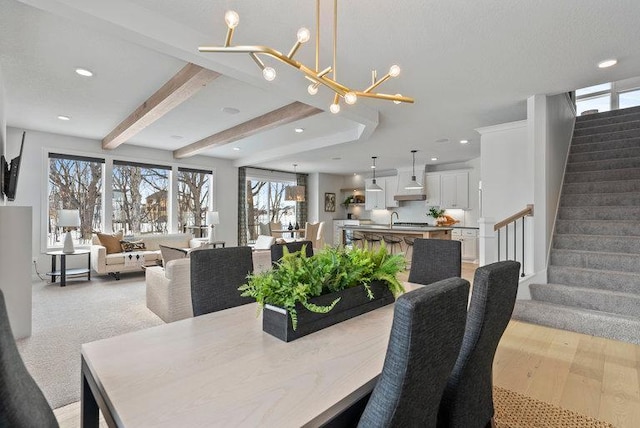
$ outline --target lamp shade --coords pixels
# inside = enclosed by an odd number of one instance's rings
[[[80,221],[79,210],[75,209],[63,209],[58,211],[58,226],[63,227],[78,227],[81,225]]]
[[[209,225],[215,225],[219,224],[219,213],[216,211],[207,211],[206,216],[206,223]]]
[[[305,202],[305,186],[295,185],[297,186],[287,186],[285,189],[285,200],[288,201]]]

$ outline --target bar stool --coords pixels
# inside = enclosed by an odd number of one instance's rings
[[[406,256],[408,266],[406,267],[410,267],[413,250],[414,240],[415,242],[416,237],[406,236],[403,237],[405,243],[407,247]],[[409,250],[411,250],[411,258],[409,255]]]
[[[394,254],[396,247],[400,246],[400,252],[402,252],[402,242],[403,242],[402,238],[396,236],[390,235],[383,235],[382,237],[384,242],[389,248],[391,254]]]
[[[352,234],[351,240],[353,247],[360,246],[358,247],[364,248],[365,246],[364,239],[365,241],[364,235],[358,232],[353,232],[353,236]]]
[[[375,245],[377,244],[379,245],[382,239],[381,236],[371,233],[367,233],[363,235],[369,249],[373,250]]]

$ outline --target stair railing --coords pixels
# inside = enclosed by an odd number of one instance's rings
[[[525,217],[533,216],[534,210],[534,205],[528,204],[526,208],[496,223],[493,228],[497,233],[497,253],[498,261],[505,260],[513,260],[521,262],[521,277],[525,277],[525,264],[526,256],[525,251],[526,245],[525,222]],[[518,220],[521,220],[521,238],[518,240]],[[513,244],[510,252],[510,229],[511,231]],[[521,247],[520,254],[518,251],[518,243]],[[501,235],[504,235],[504,239],[502,239]]]

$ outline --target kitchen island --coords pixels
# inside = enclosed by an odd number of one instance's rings
[[[374,224],[363,225],[345,225],[340,227],[344,230],[352,232],[357,231],[357,232],[389,235],[390,234],[402,236],[408,236],[416,238],[443,239],[451,239],[452,227],[417,226],[393,226]]]

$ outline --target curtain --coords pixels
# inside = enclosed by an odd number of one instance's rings
[[[238,170],[238,225],[237,229],[238,231],[238,245],[243,246],[247,245],[247,216],[246,212],[247,198],[247,191],[246,168],[241,166]]]
[[[305,190],[304,201],[302,202],[296,202],[296,221],[299,225],[303,229],[307,220],[307,205],[308,195],[307,178],[307,174],[296,174],[296,184],[299,186],[304,186]]]

